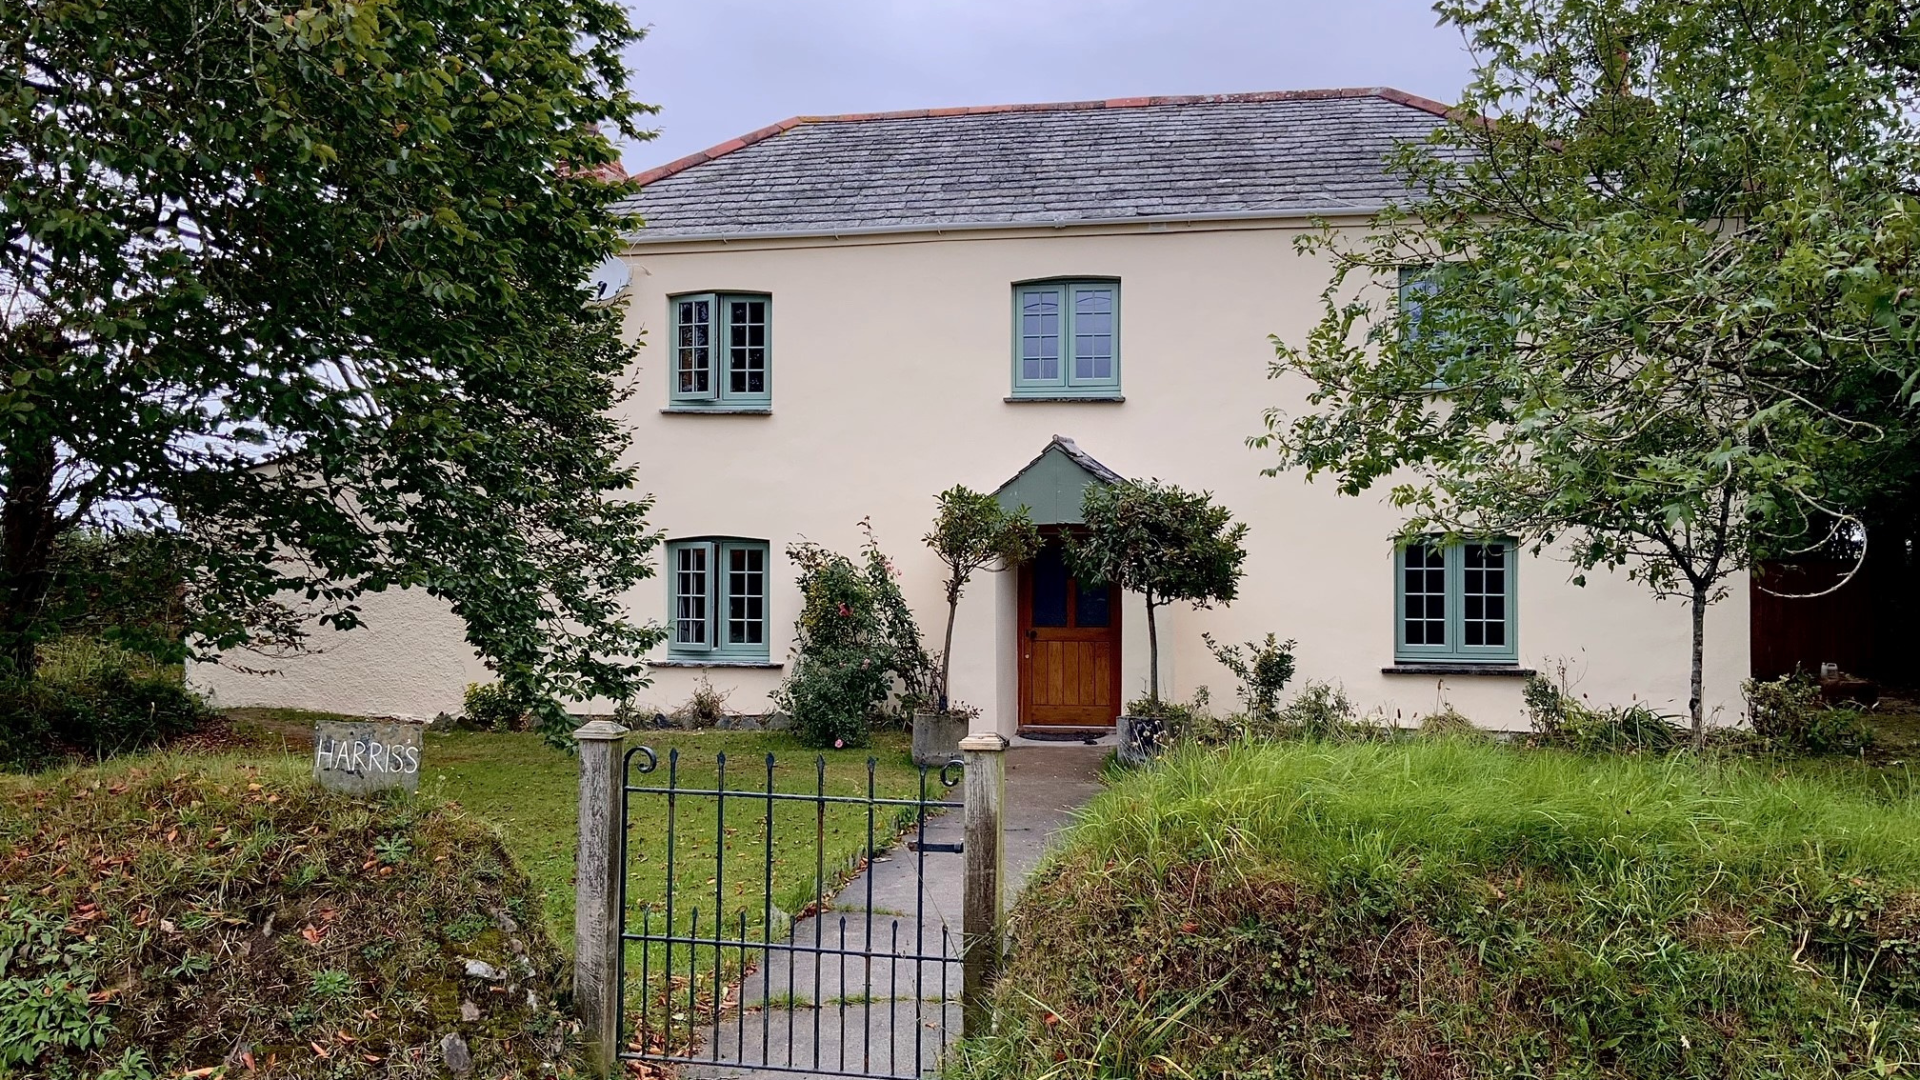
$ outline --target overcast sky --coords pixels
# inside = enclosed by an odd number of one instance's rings
[[[659,138],[625,148],[626,165],[636,171],[661,164],[793,115],[1120,97],[1386,85],[1450,102],[1466,81],[1469,62],[1456,29],[1437,27],[1425,0],[771,0],[627,0],[635,22],[650,33],[630,54],[637,96],[662,110],[655,120]]]

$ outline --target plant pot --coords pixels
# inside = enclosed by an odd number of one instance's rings
[[[1121,764],[1129,766],[1143,765],[1159,754],[1167,744],[1166,723],[1163,719],[1151,717],[1133,717],[1122,715],[1116,719],[1116,757]]]
[[[912,757],[916,765],[938,769],[960,755],[959,744],[969,733],[970,721],[966,715],[926,710],[915,710],[912,722]]]

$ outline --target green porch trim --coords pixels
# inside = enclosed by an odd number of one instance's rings
[[[1082,523],[1082,507],[1085,489],[1092,484],[1111,484],[1123,482],[1124,478],[1079,449],[1072,439],[1056,435],[1039,455],[993,493],[1001,505],[1010,511],[1025,506],[1036,525],[1070,525]]]

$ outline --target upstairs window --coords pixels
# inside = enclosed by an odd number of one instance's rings
[[[1111,398],[1120,394],[1119,307],[1119,282],[1091,280],[1038,282],[1014,287],[1014,370],[1012,396]]]
[[[668,543],[669,624],[670,628],[669,657],[675,659],[765,661],[769,658],[767,609],[769,546],[766,541],[726,538],[675,540]]]
[[[1437,541],[1404,546],[1396,553],[1396,662],[1481,662],[1508,663],[1517,662],[1517,610],[1516,545],[1508,540],[1482,540],[1448,543]]]
[[[670,401],[675,407],[768,409],[771,403],[770,300],[769,295],[709,293],[671,297],[673,359],[670,366]]]

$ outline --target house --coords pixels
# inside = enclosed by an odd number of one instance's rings
[[[1272,458],[1247,446],[1268,407],[1303,409],[1306,386],[1268,378],[1272,334],[1298,342],[1319,317],[1329,264],[1294,247],[1316,218],[1352,229],[1405,190],[1382,164],[1397,142],[1425,139],[1444,107],[1392,89],[1362,89],[952,109],[790,119],[649,172],[635,203],[648,222],[627,251],[629,327],[643,337],[638,392],[623,408],[656,523],[669,534],[657,573],[630,603],[672,628],[641,704],[668,712],[706,678],[741,712],[764,711],[784,671],[800,601],[784,548],[802,538],[853,552],[869,521],[931,637],[942,619],[939,565],[921,543],[939,491],[959,482],[1029,507],[1052,535],[1074,527],[1084,486],[1137,476],[1208,490],[1251,528],[1241,596],[1228,608],[1162,610],[1162,685],[1183,698],[1202,686],[1229,702],[1234,684],[1200,639],[1296,638],[1300,678],[1340,682],[1357,704],[1411,721],[1447,703],[1490,728],[1523,728],[1522,675],[1560,670],[1590,700],[1686,711],[1690,623],[1686,607],[1604,571],[1575,586],[1569,566],[1501,540],[1401,549],[1391,540],[1402,519],[1381,492],[1350,499],[1296,475],[1262,476]],[[1105,726],[1146,684],[1146,626],[1140,599],[1075,583],[1052,545],[1031,564],[977,577],[959,608],[952,689],[994,729]],[[194,673],[225,704],[268,703],[368,713],[427,714],[456,707],[465,683],[487,679],[448,612],[421,596],[366,598],[368,625],[267,677],[214,668]],[[1706,707],[1732,720],[1748,665],[1747,584],[1739,581],[1709,615]]]

